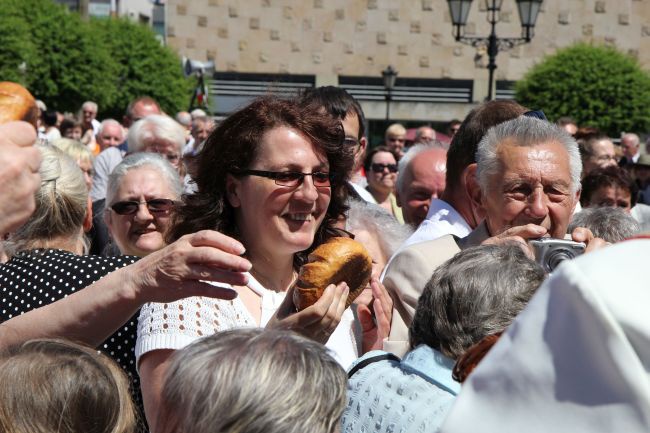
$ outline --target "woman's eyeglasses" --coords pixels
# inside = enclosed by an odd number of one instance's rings
[[[395,173],[399,170],[397,164],[385,164],[373,163],[370,168],[373,172],[377,173],[381,173],[387,168],[391,173]]]
[[[306,173],[296,172],[279,172],[256,170],[247,169],[249,170],[240,170],[234,173],[241,175],[249,175],[263,177],[273,179],[277,185],[294,188],[302,184],[305,176],[311,176],[315,187],[331,187],[331,178],[329,173],[321,172]]]
[[[166,213],[175,207],[176,203],[174,200],[168,199],[153,199],[145,201],[123,201],[117,202],[109,207],[116,213],[120,215],[132,215],[137,213],[140,204],[145,204],[149,212],[153,214],[160,213]]]

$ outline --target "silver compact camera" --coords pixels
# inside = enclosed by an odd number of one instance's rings
[[[537,262],[548,272],[553,272],[558,265],[565,260],[574,258],[584,252],[586,246],[585,243],[568,240],[552,238],[540,238],[527,241],[533,248]]]

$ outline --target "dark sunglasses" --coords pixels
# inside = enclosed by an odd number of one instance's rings
[[[397,164],[384,164],[374,163],[372,164],[371,165],[371,170],[376,173],[381,173],[387,168],[391,173],[395,173],[399,170]]]
[[[235,172],[239,175],[249,175],[263,177],[273,179],[277,185],[282,186],[295,188],[302,184],[305,176],[311,176],[315,187],[331,187],[331,177],[329,173],[321,172],[306,173],[296,172],[279,172],[256,170],[249,169]]]
[[[169,211],[175,207],[176,203],[174,200],[168,199],[151,199],[143,202],[133,201],[125,201],[117,202],[109,207],[116,213],[120,215],[132,215],[137,213],[140,204],[145,204],[149,212],[153,214],[158,213],[164,213]]]

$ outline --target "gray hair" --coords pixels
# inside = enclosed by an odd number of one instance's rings
[[[254,329],[237,329],[218,333],[202,339],[176,352],[167,373],[162,393],[161,423],[165,432],[217,433],[233,432],[244,433],[333,433],[337,430],[346,402],[347,375],[322,345],[289,331]]]
[[[479,144],[476,154],[477,168],[477,176],[480,187],[484,191],[489,190],[489,178],[500,171],[500,161],[497,154],[497,150],[500,144],[507,140],[517,146],[524,147],[530,147],[550,142],[558,142],[564,147],[568,154],[570,167],[571,189],[573,193],[580,190],[580,179],[582,168],[582,163],[578,145],[574,139],[560,127],[543,120],[521,116],[490,128]]]
[[[186,142],[186,132],[180,124],[168,116],[164,115],[153,114],[137,121],[133,125],[129,130],[128,137],[128,149],[130,153],[141,152],[151,140],[162,140],[173,143],[177,148],[180,155]]]
[[[82,171],[74,160],[56,146],[37,146],[42,155],[42,160],[39,170],[41,178],[41,184],[35,195],[36,208],[34,212],[26,223],[15,232],[10,235],[9,240],[4,244],[9,257],[21,250],[54,246],[49,243],[56,238],[67,238],[72,241],[76,239],[84,239],[82,228],[88,205],[88,191]]]
[[[51,144],[61,150],[66,154],[72,158],[75,162],[80,161],[86,161],[92,164],[95,158],[93,153],[89,148],[79,141],[67,138],[60,138],[53,140]]]
[[[504,331],[525,306],[545,278],[544,270],[535,262],[528,258],[518,245],[482,245],[463,250],[436,269],[419,299],[413,321],[409,330],[410,343],[413,348],[424,343],[455,360],[471,346],[489,335]]]
[[[88,108],[92,109],[95,113],[98,111],[98,104],[92,101],[87,101],[82,104],[82,109],[84,108]]]
[[[640,138],[637,134],[633,133],[625,133],[621,138],[621,140],[628,138],[632,140],[633,146],[638,147],[640,144]]]
[[[594,236],[601,238],[608,242],[615,243],[626,239],[638,234],[641,230],[639,223],[630,215],[620,208],[612,207],[592,207],[586,208],[575,214],[568,228],[568,234],[578,227],[584,227],[590,229]]]
[[[413,232],[412,226],[401,224],[390,214],[378,205],[359,200],[352,199],[348,201],[349,210],[346,221],[346,230],[354,233],[359,230],[365,230],[374,235],[378,241],[380,247],[386,258],[390,258]]]
[[[107,126],[115,126],[119,127],[120,130],[122,135],[122,139],[124,136],[124,129],[120,123],[117,120],[110,118],[103,120],[100,125],[98,132],[98,134],[101,134]]]
[[[185,111],[181,111],[176,114],[175,118],[178,123],[186,127],[187,127],[191,126],[192,122],[192,118],[191,114]]]
[[[418,143],[410,146],[398,162],[398,174],[395,189],[398,191],[402,192],[405,187],[404,182],[407,167],[412,160],[418,155],[431,149],[437,148],[444,149],[444,145],[439,140],[435,139],[429,143]]]
[[[167,182],[170,189],[175,195],[179,199],[183,191],[183,185],[176,169],[163,157],[157,153],[145,152],[139,152],[125,157],[115,168],[109,176],[106,193],[106,209],[108,210],[113,201],[124,176],[131,170],[145,166],[157,170]]]
[[[198,117],[207,117],[207,113],[203,110],[198,108],[193,110],[190,112],[192,119],[194,119]]]

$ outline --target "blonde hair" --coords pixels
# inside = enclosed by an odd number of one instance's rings
[[[10,257],[20,250],[42,247],[49,247],[49,241],[63,237],[73,240],[77,237],[83,238],[82,226],[87,213],[88,201],[88,191],[83,174],[77,163],[56,146],[37,146],[43,156],[39,171],[41,178],[41,185],[35,194],[36,207],[34,212],[26,223],[15,232],[11,234],[5,245],[6,251]]]
[[[217,433],[331,433],[337,430],[346,402],[347,374],[321,345],[292,332],[257,329],[236,329],[215,334],[198,341],[176,353],[167,374],[163,390],[160,424],[166,432]]]
[[[88,162],[92,164],[94,161],[94,156],[92,152],[89,148],[79,141],[67,138],[60,138],[53,141],[52,140],[52,144],[69,156],[76,162]]]
[[[8,433],[132,433],[136,431],[136,413],[129,392],[129,382],[124,372],[110,358],[91,348],[63,340],[42,339],[30,341],[10,348],[0,354],[0,431]]]
[[[385,137],[387,137],[390,135],[405,135],[407,131],[403,125],[399,123],[393,123],[395,124],[391,124],[386,130],[385,133]]]

